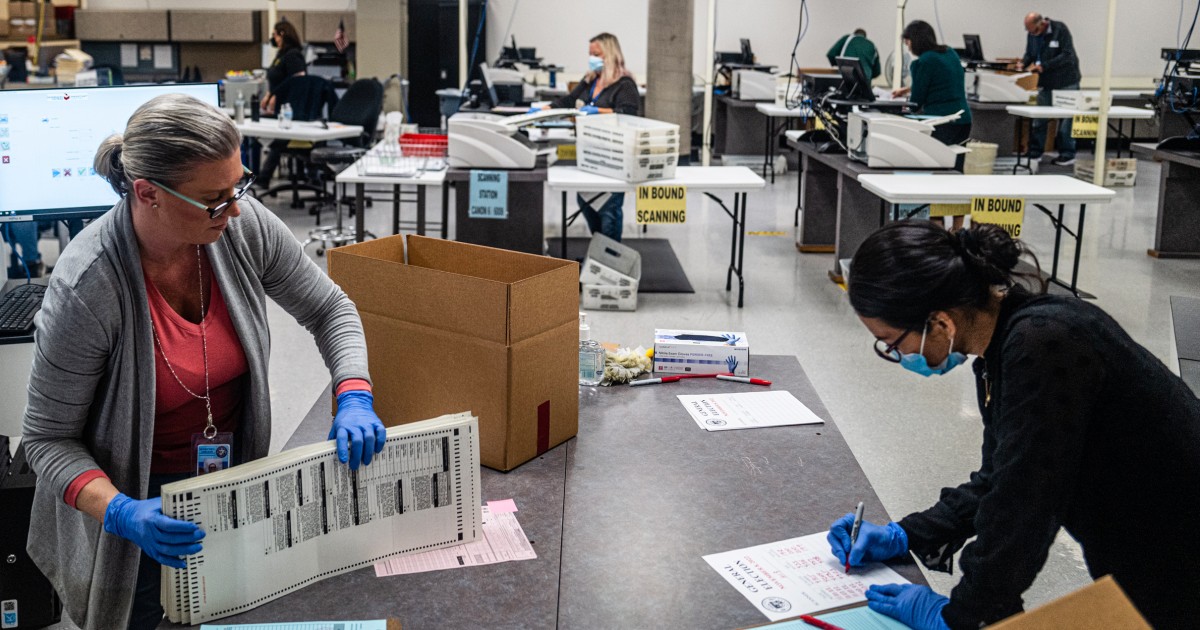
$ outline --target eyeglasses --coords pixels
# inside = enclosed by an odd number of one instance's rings
[[[248,193],[256,178],[253,172],[243,165],[244,176],[238,183],[232,196],[224,202],[212,207],[208,206],[182,194],[155,180],[150,181],[175,196],[193,205],[206,211],[209,215],[210,220],[218,218],[232,205],[241,199]]]
[[[913,329],[906,329],[893,343],[889,344],[881,339],[876,339],[874,346],[874,350],[879,357],[887,361],[894,363],[900,363],[902,358],[898,347]]]

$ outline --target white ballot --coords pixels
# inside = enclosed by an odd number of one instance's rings
[[[772,621],[831,609],[865,601],[865,592],[869,585],[910,582],[879,562],[852,568],[847,575],[843,565],[831,554],[826,532],[703,557],[706,562]]]
[[[679,399],[692,417],[701,428],[710,431],[806,424],[819,424],[825,422],[787,391],[769,391],[765,392],[699,395],[678,395]]]
[[[376,577],[381,577],[512,561],[533,559],[537,557],[514,513],[492,513],[487,505],[482,510],[482,537],[474,542],[462,545],[393,557],[375,564]]]
[[[162,507],[164,515],[198,524],[206,533],[201,553],[186,557],[186,569],[162,568],[162,602],[171,622],[193,624],[240,613],[326,578],[368,566],[394,555],[473,542],[481,532],[478,420],[466,412],[389,428],[385,448],[355,472],[338,460],[334,441],[301,447],[221,471],[163,486]]]

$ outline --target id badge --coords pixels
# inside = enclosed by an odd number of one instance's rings
[[[232,464],[233,434],[228,432],[217,432],[210,438],[201,433],[197,433],[192,435],[193,469],[196,476],[228,469]]]

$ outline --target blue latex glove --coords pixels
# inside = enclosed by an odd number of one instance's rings
[[[579,114],[590,115],[595,115],[600,113],[598,107],[588,105],[578,108]]]
[[[180,557],[199,553],[203,547],[199,542],[206,534],[193,523],[177,520],[163,515],[161,497],[145,500],[135,500],[119,492],[107,506],[103,523],[105,531],[133,542],[155,561],[174,568],[185,568],[187,563]]]
[[[866,563],[885,561],[902,555],[908,551],[908,542],[906,532],[897,524],[891,521],[883,527],[863,520],[856,543],[851,546],[851,533],[855,514],[849,513],[833,523],[827,536],[833,555],[844,564],[849,560],[850,566],[860,566]]]
[[[865,593],[869,609],[893,618],[915,630],[949,630],[941,613],[943,608],[949,603],[949,599],[933,591],[928,586],[909,584],[889,584],[885,585],[872,585]]]
[[[386,429],[373,408],[373,396],[370,392],[359,390],[345,391],[337,397],[337,413],[327,439],[336,439],[338,457],[341,462],[348,463],[351,470],[357,470],[359,464],[369,465],[374,455],[383,450],[386,438]]]
[[[533,106],[535,107],[530,107],[530,109],[525,113],[529,114],[536,113],[543,111],[543,108],[539,106]]]

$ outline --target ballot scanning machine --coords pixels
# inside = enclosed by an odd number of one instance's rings
[[[1037,77],[1033,73],[1000,71],[977,68],[967,70],[964,74],[965,87],[968,98],[977,102],[1016,103],[1027,104],[1036,95]]]
[[[488,113],[460,112],[448,118],[448,163],[451,168],[475,169],[480,168],[507,169],[534,169],[539,155],[544,154],[554,156],[555,147],[539,147],[529,139],[523,130],[537,124],[578,115],[578,109],[561,108],[544,110],[517,116],[504,116]]]
[[[961,111],[946,116],[934,117],[908,117],[880,112],[854,111],[849,114],[847,129],[847,147],[849,157],[865,163],[872,168],[954,168],[958,156],[969,151],[964,147],[946,145],[931,136],[935,126],[957,120],[963,115]]]

